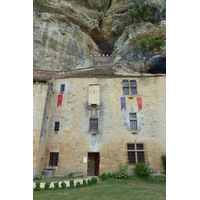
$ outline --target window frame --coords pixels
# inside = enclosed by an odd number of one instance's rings
[[[54,121],[54,129],[53,128],[54,132],[59,132],[60,130],[60,121]],[[58,123],[58,130],[55,130],[56,128],[56,123]]]
[[[65,89],[65,84],[60,84],[60,93],[64,93]],[[62,87],[64,87],[63,91],[62,92]]]
[[[90,118],[89,128],[90,132],[98,132],[98,122],[98,118]],[[97,122],[97,126],[96,124],[97,128],[97,129],[93,130],[95,129],[91,129],[92,122],[91,124],[92,119],[93,120],[96,120]]]
[[[53,167],[57,167],[58,166],[59,152],[50,152],[49,157],[49,166]],[[55,156],[56,155],[58,156]],[[54,164],[51,164],[52,163]]]
[[[145,157],[145,150],[144,143],[140,143],[142,142],[138,143],[127,143],[126,145],[127,157],[127,161],[128,165],[134,165],[139,162],[142,162],[137,160],[141,159],[141,157],[143,157],[143,161],[141,161],[145,163],[146,158]],[[134,152],[134,154],[135,158],[133,159],[128,156],[130,156],[130,152]],[[141,145],[142,144],[143,149],[139,149],[138,150],[137,145]],[[134,145],[134,149],[130,149],[127,147],[131,145]],[[133,160],[133,162],[128,162],[131,160]]]
[[[138,126],[137,113],[136,112],[132,112],[130,113],[129,114],[129,120],[130,130],[133,131],[138,131]],[[132,129],[131,122],[134,121],[136,122],[136,129]],[[135,115],[135,117],[132,117],[131,114]]]
[[[130,96],[137,96],[138,95],[137,92],[138,94],[137,87],[137,81],[132,79],[128,80],[129,79],[123,79],[122,81],[122,85],[123,95]],[[136,92],[135,94],[132,94],[132,88],[135,88]],[[128,87],[128,94],[123,91],[126,91],[125,88],[127,89]],[[131,82],[135,82],[135,85],[131,85]],[[125,84],[126,83],[128,84]]]

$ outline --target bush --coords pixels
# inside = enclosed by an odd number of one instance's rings
[[[103,173],[98,177],[103,180],[107,180],[108,179],[108,175],[105,173]]]
[[[85,187],[87,183],[86,184],[86,180],[83,180],[82,186]]]
[[[144,20],[146,16],[146,9],[145,5],[142,5],[142,3],[138,3],[138,1],[134,0],[135,7],[134,11],[129,12],[130,18],[131,16],[131,21],[129,22],[133,23],[137,23],[140,22]]]
[[[123,178],[121,179],[128,178],[128,172],[127,174],[128,168],[128,163],[125,164],[127,165],[122,166],[124,165],[120,164],[119,172],[115,175],[115,179],[116,177],[119,178]]]
[[[59,187],[59,182],[55,182],[57,183],[54,183],[54,188],[56,191]]]
[[[108,173],[108,178],[116,178],[114,177],[118,174],[114,172],[110,173]]]
[[[158,183],[166,183],[166,177],[164,176],[150,176],[150,179],[149,177],[148,181]]]
[[[150,175],[150,171],[149,166],[144,163],[137,163],[135,166],[134,170],[134,174],[140,177],[148,178]]]
[[[67,178],[72,178],[74,175],[74,173],[72,172],[68,174]]]
[[[40,182],[38,181],[36,181],[36,185],[34,189],[36,191],[40,191],[41,190],[40,186]]]
[[[161,159],[162,161],[165,172],[166,172],[166,155],[162,155]]]
[[[62,189],[65,189],[66,188],[66,184],[63,180],[61,184]]]
[[[78,181],[76,184],[77,189],[78,188],[81,187],[81,183]]]
[[[139,53],[141,51],[146,50],[151,51],[155,48],[160,48],[160,47],[165,45],[165,40],[163,39],[153,38],[149,38],[151,39],[142,39],[137,41],[134,45],[134,50]]]
[[[45,190],[49,190],[51,182],[50,181],[46,181],[45,184]]]
[[[87,180],[88,185],[91,185],[92,184],[90,179]]]
[[[91,183],[93,184],[97,183],[97,178],[93,177],[91,179]]]
[[[45,176],[43,175],[37,175],[36,179],[39,180],[44,180]]]
[[[70,180],[69,182],[70,188],[74,188],[74,180]]]

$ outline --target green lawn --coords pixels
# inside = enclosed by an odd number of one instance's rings
[[[77,199],[86,200],[166,200],[166,183],[156,183],[148,182],[144,180],[136,179],[126,180],[128,179],[108,179],[110,180],[103,181],[99,180],[95,185],[83,187],[78,189],[77,188],[53,191],[45,191],[33,192],[33,200],[79,200]]]

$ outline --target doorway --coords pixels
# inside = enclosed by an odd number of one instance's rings
[[[99,168],[100,160],[100,156],[99,152],[94,152],[96,153],[88,153],[88,160],[87,175],[90,176],[98,176],[99,174]]]

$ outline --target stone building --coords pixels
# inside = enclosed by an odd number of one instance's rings
[[[33,144],[34,144],[33,159],[34,176],[43,172],[50,172],[50,174],[60,176],[73,172],[80,175],[98,175],[104,172],[109,172],[118,171],[120,164],[124,165],[128,162],[129,173],[136,162],[144,162],[148,164],[153,172],[160,172],[164,171],[162,166],[161,157],[166,151],[166,74],[121,75],[117,74],[107,68],[102,67],[88,70],[80,70],[62,73],[60,72],[34,71],[34,80],[33,89],[34,95],[33,99],[34,103]],[[143,107],[138,107],[141,102]]]

